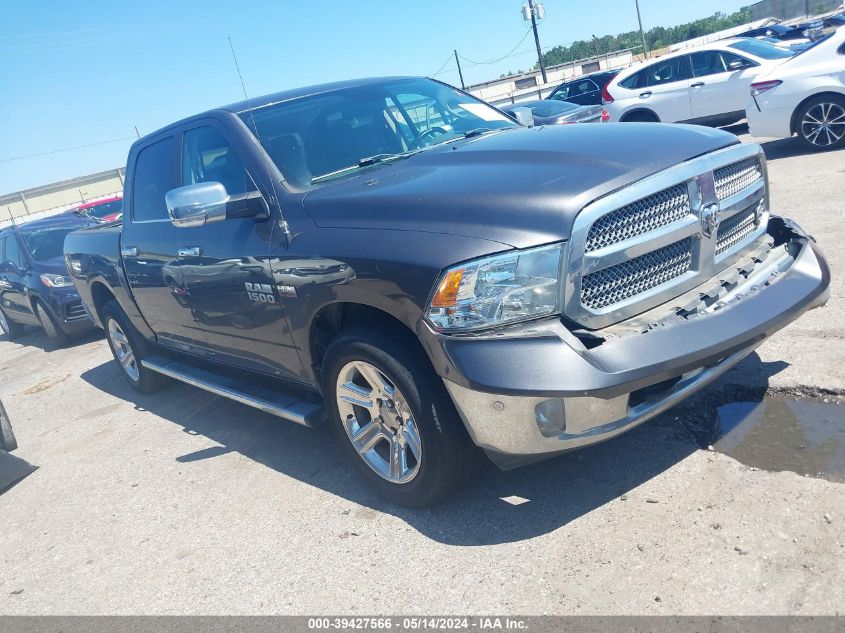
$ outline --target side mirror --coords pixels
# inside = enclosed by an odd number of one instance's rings
[[[218,182],[204,182],[181,187],[168,191],[165,197],[166,206],[173,226],[182,228],[202,226],[209,223],[222,221],[226,219],[226,210],[229,197],[224,185]]]
[[[515,107],[510,110],[519,124],[529,127],[533,127],[534,123],[534,118],[531,109],[526,107]]]
[[[746,63],[740,60],[733,60],[728,63],[728,70],[737,70],[742,69],[747,67]]]

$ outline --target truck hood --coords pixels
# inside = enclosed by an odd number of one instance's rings
[[[639,123],[524,127],[436,147],[397,161],[361,171],[353,177],[329,183],[308,193],[302,202],[318,227],[383,229],[455,234],[484,239],[519,248],[568,239],[576,215],[586,204],[666,168],[738,142],[734,134],[698,126]]]

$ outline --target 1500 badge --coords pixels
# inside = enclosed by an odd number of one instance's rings
[[[276,299],[273,288],[270,284],[265,284],[245,282],[245,286],[248,296],[251,301],[272,304],[276,303]]]

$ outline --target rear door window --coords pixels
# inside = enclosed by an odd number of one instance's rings
[[[170,136],[141,149],[136,159],[132,190],[132,216],[134,222],[144,222],[166,220],[168,216],[164,197],[168,191],[179,186],[176,137]]]
[[[645,71],[640,71],[620,81],[619,84],[621,86],[628,89],[636,89],[644,86],[643,79],[645,76]]]
[[[5,239],[5,247],[3,250],[3,262],[10,263],[19,268],[22,268],[24,263],[22,254],[17,240],[13,234],[8,234]]]
[[[688,54],[655,63],[642,72],[646,73],[647,86],[651,87],[686,80],[690,78],[690,62]]]
[[[721,73],[727,71],[721,54],[717,51],[702,51],[691,54],[692,72],[693,77],[698,77]]]

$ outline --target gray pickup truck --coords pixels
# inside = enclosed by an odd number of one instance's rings
[[[124,377],[139,391],[151,391],[167,376],[307,426],[322,421],[332,426],[342,451],[364,478],[394,502],[416,506],[435,503],[475,471],[484,453],[505,469],[614,437],[674,405],[741,361],[774,332],[826,300],[830,271],[812,240],[791,221],[770,214],[765,158],[760,148],[719,130],[682,125],[626,124],[524,127],[474,97],[428,78],[389,78],[331,84],[270,95],[192,116],[140,139],[131,148],[126,171],[124,224],[74,232],[64,242],[67,264],[86,307],[106,334]]]

